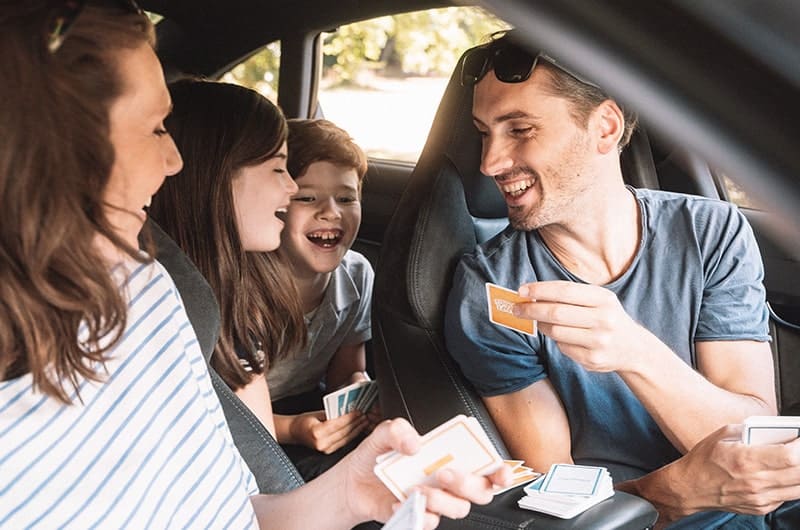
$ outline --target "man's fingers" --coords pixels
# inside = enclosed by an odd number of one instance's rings
[[[597,318],[595,308],[572,305],[566,303],[541,301],[538,299],[529,303],[521,302],[514,304],[514,315],[521,318],[535,320],[541,323],[559,324],[565,326],[580,328],[590,328],[596,326],[597,322]]]
[[[613,295],[608,289],[598,286],[565,281],[541,281],[521,285],[518,290],[521,296],[539,301],[552,301],[579,306],[593,307],[606,304]]]

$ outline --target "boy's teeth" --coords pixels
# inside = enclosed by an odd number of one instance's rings
[[[279,213],[287,213],[287,208],[283,207],[285,208],[280,208],[276,209],[276,212]]]

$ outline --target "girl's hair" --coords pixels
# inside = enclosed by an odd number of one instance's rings
[[[325,161],[336,165],[355,170],[358,178],[359,189],[367,170],[368,166],[366,155],[347,132],[330,121],[323,119],[293,119],[288,122],[289,129],[288,138],[288,170],[295,179],[303,176],[311,164]]]
[[[182,154],[184,163],[182,171],[169,178],[153,200],[149,213],[187,254],[210,284],[219,302],[221,311],[221,333],[210,363],[234,390],[246,385],[256,373],[263,373],[272,361],[301,349],[306,342],[306,329],[297,289],[287,268],[276,253],[248,252],[244,250],[236,223],[232,187],[232,181],[243,168],[261,163],[275,155],[287,139],[287,122],[279,108],[255,91],[231,84],[194,80],[181,80],[170,85],[174,108],[165,123]],[[238,348],[253,371],[248,373],[242,366],[236,352]],[[267,358],[258,360],[255,352],[260,346]]]
[[[48,51],[48,37],[58,12],[48,0],[33,0],[0,5],[0,69],[4,78],[0,86],[0,250],[0,380],[8,380],[30,373],[35,388],[68,404],[78,393],[81,377],[100,380],[98,368],[125,328],[127,305],[95,241],[100,234],[137,259],[139,254],[118,236],[104,214],[103,195],[114,161],[109,122],[110,105],[123,93],[123,80],[116,57],[120,50],[155,44],[153,28],[146,16],[111,7],[86,6],[77,16],[61,46],[53,52]]]

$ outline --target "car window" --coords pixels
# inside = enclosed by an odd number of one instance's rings
[[[262,48],[224,74],[220,80],[240,85],[256,90],[273,102],[277,102],[280,59],[281,52],[280,41],[275,41]]]
[[[508,28],[508,24],[480,8],[472,7],[451,7],[375,18],[339,27],[336,31],[323,34],[323,69],[318,99],[323,115],[348,131],[371,158],[415,162],[419,156],[444,89],[462,52],[468,48],[485,41],[492,32]]]
[[[729,201],[742,208],[764,210],[763,206],[761,205],[730,178],[726,175],[720,175],[722,186],[726,189]]]

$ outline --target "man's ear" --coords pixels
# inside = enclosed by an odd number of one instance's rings
[[[593,111],[591,119],[598,134],[598,151],[603,154],[618,150],[618,146],[624,132],[624,114],[616,103],[610,99],[606,99]]]

